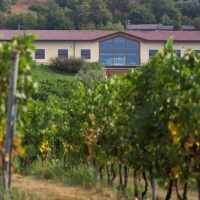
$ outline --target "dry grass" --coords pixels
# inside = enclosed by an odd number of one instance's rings
[[[11,5],[12,14],[13,13],[18,13],[22,12],[27,13],[28,11],[29,6],[35,4],[39,3],[40,4],[47,5],[51,2],[53,1],[51,0],[18,0],[17,4],[15,5]]]
[[[56,184],[54,184],[45,180],[36,180],[32,177],[28,176],[21,176],[14,174],[12,177],[12,188],[21,192],[26,192],[26,200],[33,200],[31,199],[38,200],[116,200],[118,199],[117,194],[110,189],[108,188],[90,188],[80,187],[64,186]],[[120,198],[120,200],[124,200],[124,198]]]
[[[43,179],[37,180],[30,176],[21,176],[14,174],[12,177],[12,188],[19,191],[24,192],[25,192],[26,196],[26,200],[47,200],[45,199],[52,200],[125,200],[126,198],[120,195],[117,191],[107,187],[96,184],[98,185],[95,188],[94,186],[88,187],[80,187],[65,185],[64,187],[62,183],[58,184],[53,183],[49,181]],[[157,194],[159,198],[159,200],[163,200],[166,195],[167,191],[160,188],[157,188]],[[188,200],[197,200],[198,196],[197,192],[189,190],[188,193]],[[171,200],[177,200],[177,197],[175,192],[175,188],[173,188],[173,192]],[[149,186],[148,196],[151,196],[151,187]],[[181,195],[183,191],[180,187],[180,193]],[[147,198],[147,200],[151,200],[151,198]],[[132,179],[131,182],[132,184]]]

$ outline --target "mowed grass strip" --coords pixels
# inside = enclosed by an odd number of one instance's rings
[[[39,82],[40,81],[49,79],[53,80],[51,79],[61,79],[72,80],[74,75],[72,74],[70,74],[64,73],[54,69],[49,65],[38,65],[37,68],[31,70],[33,70],[33,75],[35,75]]]

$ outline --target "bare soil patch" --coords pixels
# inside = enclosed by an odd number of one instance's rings
[[[27,13],[28,11],[29,6],[35,4],[39,3],[38,4],[48,5],[52,0],[19,0],[16,5],[12,5],[10,6],[12,11],[12,13],[17,13],[17,14],[21,12]]]

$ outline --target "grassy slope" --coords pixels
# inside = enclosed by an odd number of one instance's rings
[[[60,72],[60,71],[53,70],[53,69],[49,67],[51,66],[43,65],[37,65],[39,66],[35,69],[33,69],[33,74],[37,77],[38,81],[40,81],[46,79],[62,79],[71,80],[73,79],[73,75],[68,74]]]

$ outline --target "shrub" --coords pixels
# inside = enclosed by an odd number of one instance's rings
[[[106,81],[106,72],[105,68],[98,63],[92,63],[88,64],[87,68],[83,70],[82,69],[80,70],[79,71],[74,78],[75,81],[79,81],[83,83],[86,86],[90,88],[96,88],[98,84],[104,81]]]
[[[87,65],[87,69],[100,70],[102,69],[102,65],[100,63],[96,62],[88,62]]]
[[[87,68],[87,63],[84,59],[80,58],[76,58],[72,57],[68,58],[64,58],[54,57],[55,58],[51,58],[50,60],[52,68],[54,68],[61,71],[69,73],[73,73],[74,74],[78,73],[79,70]]]
[[[104,67],[100,68],[102,69],[95,69],[81,70],[78,72],[74,78],[75,80],[80,81],[84,83],[84,82],[97,81],[105,81],[106,79],[106,71]]]

